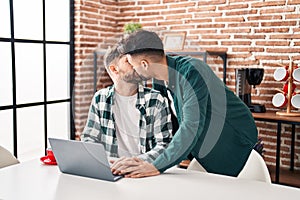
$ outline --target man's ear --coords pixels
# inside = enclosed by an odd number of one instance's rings
[[[143,68],[147,69],[149,65],[148,61],[143,59],[142,61],[141,59],[141,63],[142,67],[145,67]]]
[[[110,64],[109,69],[111,72],[111,73],[116,75],[117,73],[118,75],[118,70],[116,66],[115,65],[111,65]]]
[[[132,65],[132,56],[130,54],[126,54],[127,59],[130,64]]]

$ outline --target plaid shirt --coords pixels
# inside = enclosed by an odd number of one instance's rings
[[[137,98],[136,107],[140,112],[139,128],[140,146],[141,153],[138,157],[143,160],[147,161],[151,163],[161,154],[168,145],[171,140],[172,134],[171,135],[172,129],[171,116],[167,99],[162,96],[158,91],[152,90],[141,85],[139,85]],[[114,104],[114,100],[113,96],[115,91],[114,86],[110,86],[110,87],[102,89],[96,92],[92,100],[86,125],[81,136],[81,140],[87,142],[94,142],[103,144],[109,157],[118,157],[118,147],[115,124],[114,114],[112,111],[112,105]]]

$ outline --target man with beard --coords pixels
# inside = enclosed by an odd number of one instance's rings
[[[130,35],[122,41],[118,48],[121,54],[126,55],[129,62],[140,76],[138,79],[148,80],[154,78],[154,88],[163,91],[168,91],[172,96],[177,117],[179,123],[179,127],[167,149],[153,162],[149,163],[137,158],[124,158],[117,161],[111,166],[113,174],[123,174],[127,177],[143,177],[157,175],[163,172],[167,169],[177,164],[191,153],[207,172],[233,176],[237,176],[244,166],[253,148],[257,141],[257,129],[251,113],[248,108],[232,91],[227,88],[221,80],[217,77],[209,66],[201,60],[187,56],[171,56],[165,55],[162,41],[156,33],[144,30],[140,30]],[[157,84],[160,80],[161,84]]]
[[[130,157],[134,156],[151,163],[163,152],[171,140],[172,134],[172,129],[171,116],[167,99],[162,96],[159,92],[146,88],[140,84],[141,80],[139,76],[128,62],[126,56],[121,56],[115,46],[107,51],[104,57],[104,64],[107,71],[115,85],[100,90],[96,92],[92,100],[86,125],[81,135],[81,140],[87,142],[103,143],[109,157]]]

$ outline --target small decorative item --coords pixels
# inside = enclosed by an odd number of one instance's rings
[[[291,60],[289,66],[285,66],[281,64],[278,64],[282,67],[277,68],[274,72],[274,79],[277,81],[285,81],[285,82],[282,89],[276,89],[279,93],[275,94],[272,99],[272,103],[275,107],[282,108],[286,106],[287,106],[286,111],[287,112],[281,111],[276,112],[277,115],[288,116],[300,116],[300,112],[292,112],[291,110],[292,106],[295,108],[299,109],[300,107],[300,97],[299,92],[295,91],[296,87],[294,80],[296,81],[300,81],[300,68],[297,67],[299,66],[294,65],[292,61]]]
[[[181,50],[183,49],[186,35],[186,33],[169,33],[164,35],[164,49],[167,50]]]
[[[128,34],[132,33],[137,30],[142,28],[142,25],[139,23],[135,23],[131,22],[133,23],[128,23],[124,25],[123,30],[124,28],[124,33]]]

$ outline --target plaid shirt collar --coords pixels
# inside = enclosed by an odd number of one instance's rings
[[[145,109],[145,104],[146,100],[145,102],[144,90],[144,86],[142,84],[138,84],[138,95],[136,103],[136,108],[140,109],[138,110]],[[114,105],[114,99],[113,97],[116,91],[115,90],[115,85],[114,85],[110,87],[106,97],[107,97],[107,103],[112,104],[110,105]]]

